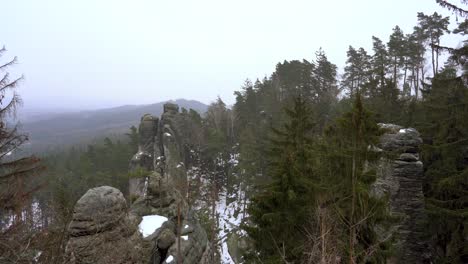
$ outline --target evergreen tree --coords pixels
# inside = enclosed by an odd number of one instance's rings
[[[468,16],[468,11],[462,7],[458,6],[453,4],[448,1],[444,0],[436,0],[437,3],[441,6],[445,8],[446,8],[454,13],[458,16],[458,15],[464,17]],[[462,0],[462,3],[466,4],[464,5],[468,4],[466,0]]]
[[[337,66],[329,61],[324,51],[321,49],[316,52],[315,67],[313,72],[316,80],[316,86],[315,90],[317,93],[317,98],[314,109],[316,114],[315,120],[317,120],[318,126],[320,130],[324,126],[326,122],[330,121],[330,114],[331,110],[337,101],[337,97],[340,91],[337,82]]]
[[[403,32],[399,26],[395,26],[392,33],[389,38],[388,47],[389,54],[391,58],[391,64],[393,67],[393,84],[396,88],[398,84],[399,69],[403,64],[405,52],[405,44],[406,40]]]
[[[21,98],[15,91],[22,77],[12,79],[7,70],[11,66],[18,60],[15,57],[0,64],[0,72],[2,75],[0,78],[0,263],[24,263],[28,261],[26,253],[33,238],[34,233],[32,200],[33,196],[41,187],[42,183],[38,182],[38,173],[43,170],[43,166],[39,164],[39,159],[33,156],[25,156],[21,154],[21,146],[28,141],[28,137],[18,131],[17,125],[12,124],[15,119],[16,108],[21,104]],[[2,48],[0,51],[0,58],[5,55],[6,49]]]
[[[371,72],[371,57],[367,53],[362,47],[357,50],[350,46],[347,52],[347,59],[342,82],[342,86],[348,89],[350,96],[354,96],[369,80]]]
[[[379,153],[374,150],[381,132],[371,115],[362,105],[361,96],[357,94],[352,110],[338,119],[335,125],[329,127],[326,132],[325,142],[326,146],[324,151],[326,158],[322,160],[324,170],[328,171],[327,184],[333,202],[335,200],[336,216],[342,223],[341,234],[337,237],[341,237],[341,245],[347,256],[347,263],[385,263],[385,259],[388,249],[388,238],[382,239],[377,236],[376,231],[377,226],[384,226],[388,215],[387,209],[384,200],[371,195],[370,187],[376,178],[376,172],[370,165],[376,162],[379,158]]]
[[[446,68],[434,78],[430,89],[426,89],[425,98],[423,105],[425,116],[424,120],[426,125],[421,127],[422,134],[424,138],[423,154],[426,180],[425,188],[426,204],[429,214],[429,234],[432,238],[435,263],[468,263],[468,243],[467,239],[468,221],[468,89],[461,76],[457,77],[455,68]]]
[[[449,21],[449,17],[444,18],[439,13],[435,12],[431,15],[426,15],[420,11],[418,14],[418,22],[420,27],[424,33],[425,38],[428,42],[431,49],[431,59],[432,63],[433,75],[434,76],[438,73],[439,63],[439,55],[442,50],[440,47],[440,38],[446,33],[451,33],[448,29]]]
[[[249,235],[255,242],[255,249],[258,253],[257,257],[261,259],[263,263],[271,263],[298,262],[301,258],[304,239],[303,228],[307,220],[308,210],[313,195],[313,180],[314,182],[311,154],[312,141],[311,132],[314,125],[311,121],[311,114],[304,99],[300,97],[295,99],[293,108],[285,110],[289,120],[281,130],[272,130],[275,135],[271,142],[272,146],[268,156],[271,163],[269,167],[269,173],[271,180],[268,184],[257,188],[258,194],[254,196],[248,209],[253,226],[246,228]]]
[[[381,92],[384,87],[387,73],[387,68],[390,63],[389,59],[389,55],[385,45],[378,37],[372,36],[373,44],[373,51],[374,53],[372,57],[372,68],[380,87],[379,91]],[[375,96],[378,94],[373,94],[371,95]]]
[[[410,68],[411,74],[409,78],[410,82],[412,82],[413,89],[415,98],[418,99],[419,97],[419,86],[421,81],[424,80],[424,64],[425,60],[424,56],[426,52],[424,44],[424,33],[420,27],[414,27],[414,31],[407,37],[408,64]]]

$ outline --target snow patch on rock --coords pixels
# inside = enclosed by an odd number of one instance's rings
[[[143,216],[143,219],[139,225],[139,230],[143,237],[147,237],[152,234],[158,229],[162,226],[162,224],[168,220],[168,218],[163,216],[157,215],[149,215],[147,216]]]
[[[164,261],[167,263],[171,263],[174,259],[172,255],[169,255],[167,259]]]

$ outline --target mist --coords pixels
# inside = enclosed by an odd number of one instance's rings
[[[233,91],[239,88],[246,78],[254,80],[270,74],[278,62],[296,59],[313,59],[316,51],[322,47],[331,61],[338,65],[340,73],[345,62],[348,46],[372,48],[371,36],[377,36],[386,41],[394,26],[400,24],[405,33],[409,33],[416,22],[416,13],[436,11],[445,15],[451,14],[446,10],[441,8],[433,1],[373,1],[369,0],[351,1],[239,1],[223,4],[218,1],[62,1],[58,0],[36,1],[20,1],[7,1],[3,5],[5,26],[0,28],[0,41],[8,50],[6,57],[18,56],[18,64],[10,70],[12,74],[25,76],[19,91],[24,101],[24,109],[46,111],[52,109],[60,111],[103,108],[132,104],[149,104],[162,101],[181,98],[197,100],[207,104],[219,96],[230,106],[234,101]],[[457,46],[457,41],[447,36],[443,44]]]

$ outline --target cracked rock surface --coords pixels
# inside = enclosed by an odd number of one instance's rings
[[[418,131],[412,128],[405,128],[391,124],[380,124],[380,126],[386,130],[385,134],[381,136],[380,141],[377,147],[383,150],[386,155],[378,164],[378,176],[373,188],[374,195],[381,196],[387,195],[389,198],[389,206],[391,213],[397,220],[397,224],[394,230],[396,239],[395,247],[396,249],[395,258],[389,260],[389,263],[424,263],[429,258],[428,254],[427,243],[423,236],[424,223],[427,217],[424,210],[424,198],[422,189],[424,176],[423,173],[423,164],[419,158],[420,145],[422,144],[422,140]]]

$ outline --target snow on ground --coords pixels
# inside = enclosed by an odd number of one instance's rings
[[[38,228],[42,228],[43,226],[43,214],[42,209],[39,202],[36,198],[34,198],[29,208],[24,208],[20,216],[22,221],[28,221],[30,216],[31,218],[32,216],[32,223],[34,227]],[[6,212],[5,214],[0,217],[0,230],[5,230],[11,227],[13,224],[15,220],[16,216],[13,212]]]
[[[219,217],[219,230],[218,237],[221,242],[221,264],[230,264],[234,262],[230,255],[228,251],[227,239],[227,235],[238,231],[240,225],[242,221],[243,215],[241,212],[241,207],[238,199],[233,201],[228,204],[226,198],[226,193],[224,190],[219,196],[219,200],[216,205],[216,210]],[[234,194],[232,196],[228,198],[234,198]],[[239,198],[243,196],[237,197]]]
[[[143,237],[147,237],[152,234],[159,228],[163,225],[162,224],[168,220],[166,217],[158,215],[150,215],[146,216],[143,216],[143,219],[139,225],[139,230]]]
[[[228,251],[227,240],[229,234],[236,233],[240,235],[245,235],[245,231],[238,229],[244,217],[245,217],[242,212],[244,196],[244,193],[239,186],[235,186],[236,192],[228,195],[225,188],[221,188],[215,207],[218,221],[218,232],[217,236],[220,243],[220,256],[221,264],[234,264],[234,262]],[[207,175],[203,174],[200,168],[193,165],[186,173],[191,181],[199,181],[203,187],[211,186],[211,182]],[[239,153],[233,153],[228,160],[224,160],[221,155],[215,159],[216,164],[221,167],[228,165],[232,167],[232,168],[238,166],[239,162]],[[196,208],[204,208],[208,207],[211,208],[211,205],[199,200],[195,207]],[[194,154],[194,150],[190,151]]]

